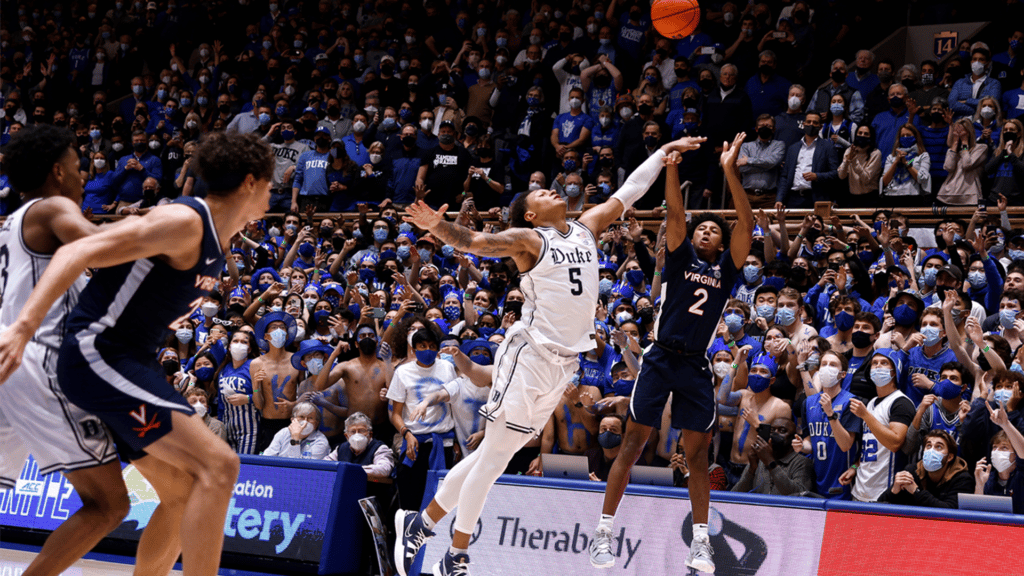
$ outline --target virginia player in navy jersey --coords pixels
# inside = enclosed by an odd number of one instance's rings
[[[655,326],[652,345],[644,356],[640,373],[630,401],[629,418],[621,449],[608,478],[602,516],[591,547],[591,563],[598,568],[614,566],[614,557],[601,543],[610,541],[614,516],[627,484],[630,470],[640,455],[654,428],[660,426],[662,413],[672,392],[672,428],[681,428],[690,477],[688,484],[694,522],[692,546],[685,566],[704,572],[714,572],[707,529],[709,495],[708,448],[716,415],[713,379],[706,354],[714,337],[733,286],[750,250],[754,218],[735,163],[746,134],[740,133],[731,144],[724,143],[721,160],[736,209],[737,223],[732,231],[718,215],[698,214],[688,225],[675,162],[666,159],[667,246],[662,285],[663,304]]]
[[[100,418],[112,432],[122,452],[139,469],[156,490],[161,501],[141,537],[137,555],[138,573],[167,574],[181,552],[186,574],[216,575],[223,545],[223,524],[238,472],[239,459],[226,443],[219,440],[168,382],[154,354],[174,326],[194,312],[219,279],[232,236],[249,221],[262,218],[268,206],[273,165],[271,148],[253,135],[214,133],[204,138],[196,154],[200,173],[211,189],[205,201],[187,197],[153,209],[133,225],[116,227],[66,245],[58,250],[15,323],[0,335],[0,382],[4,382],[19,365],[25,347],[52,304],[89,268],[97,269],[70,316],[57,367],[57,376],[65,395]],[[124,484],[108,488],[127,501]]]

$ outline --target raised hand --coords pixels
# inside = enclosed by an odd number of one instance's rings
[[[746,137],[746,132],[740,132],[735,137],[731,145],[727,142],[723,142],[723,149],[720,157],[720,161],[723,168],[728,167],[734,167],[742,144]]]
[[[430,229],[436,226],[443,221],[448,204],[443,205],[441,208],[435,211],[427,205],[421,200],[411,204],[406,208],[407,214],[403,219],[417,226],[422,229]]]

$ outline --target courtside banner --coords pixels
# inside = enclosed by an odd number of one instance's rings
[[[598,570],[590,565],[588,547],[602,507],[604,483],[537,479],[529,481],[503,476],[492,489],[473,535],[470,556],[473,573],[493,575],[554,574],[625,574],[641,576],[687,573],[684,563],[689,548],[692,520],[686,490],[667,488],[634,488],[625,496],[616,515],[611,552],[618,557],[612,570]],[[716,501],[713,492],[709,525],[717,576],[792,576],[817,574],[825,520],[822,501],[805,500],[808,506],[795,508]],[[435,527],[436,537],[427,543],[421,571],[427,574],[451,544],[453,512]]]
[[[320,562],[335,482],[338,475],[337,464],[317,463],[317,469],[296,461],[294,468],[271,464],[272,458],[250,457],[242,463],[224,525],[225,551],[243,554],[284,558],[316,563]],[[0,492],[0,526],[48,530],[54,529],[81,507],[81,500],[65,477],[59,473],[40,475],[35,461],[29,457],[14,489]],[[110,537],[137,541],[159,503],[156,491],[133,465],[124,464],[122,473],[131,499],[130,513]]]

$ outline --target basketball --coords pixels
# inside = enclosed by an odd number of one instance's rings
[[[651,10],[652,19],[654,26],[660,34],[670,39],[681,39],[691,34],[699,22],[700,16],[700,8],[697,0],[656,0],[653,4]]]

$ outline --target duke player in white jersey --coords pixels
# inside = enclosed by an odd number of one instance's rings
[[[196,311],[218,280],[232,236],[249,221],[263,217],[268,206],[273,165],[270,147],[252,135],[213,133],[203,138],[198,149],[199,170],[211,190],[205,201],[185,196],[155,209],[131,224],[95,233],[58,249],[16,320],[0,336],[0,383],[5,382],[21,363],[25,347],[45,319],[46,312],[88,268],[96,269],[69,318],[57,365],[59,386],[68,398],[104,421],[122,451],[155,488],[160,501],[141,537],[136,559],[137,574],[167,575],[180,553],[185,575],[214,576],[218,571],[223,543],[223,525],[240,465],[237,455],[211,431],[180,394],[169,385],[154,353],[178,323]],[[127,499],[124,483],[103,486],[104,493]],[[80,471],[96,481],[92,467]]]
[[[488,492],[514,455],[545,425],[578,368],[578,355],[594,347],[594,312],[598,297],[599,270],[597,237],[644,194],[661,171],[664,157],[696,149],[704,138],[684,138],[662,147],[638,168],[610,199],[573,222],[566,221],[567,204],[555,191],[542,189],[520,195],[510,206],[511,229],[497,234],[480,233],[443,220],[447,204],[435,212],[422,202],[409,206],[406,220],[430,232],[458,250],[486,257],[512,257],[522,274],[520,287],[525,297],[521,319],[510,328],[495,357],[492,393],[480,412],[488,420],[487,433],[477,450],[451,470],[434,499],[423,513],[399,510],[396,515],[395,559],[400,576],[406,576],[421,546],[432,536],[435,523],[457,507],[452,547],[433,569],[434,576],[468,575],[470,536],[481,513]]]
[[[29,452],[34,456],[41,473],[63,472],[82,498],[83,506],[51,534],[24,574],[58,574],[70,566],[120,523],[129,506],[113,441],[101,421],[67,400],[56,383],[56,361],[64,333],[66,317],[77,301],[86,279],[79,276],[48,310],[25,349],[25,361],[0,388],[0,489],[13,489]],[[81,212],[83,184],[72,132],[43,124],[23,128],[5,148],[5,166],[16,193],[25,193],[26,204],[6,219],[0,229],[0,331],[13,324],[51,260],[53,253],[61,246],[100,231]],[[106,485],[121,487],[122,494],[112,494],[102,488]]]
[[[736,209],[737,222],[732,232],[720,217],[709,214],[698,214],[688,225],[676,165],[666,168],[666,257],[662,288],[663,304],[655,326],[652,346],[644,355],[640,373],[630,400],[629,417],[621,448],[609,474],[602,513],[595,535],[590,544],[590,559],[593,567],[610,568],[616,562],[612,550],[612,523],[628,481],[629,471],[641,454],[654,428],[660,426],[663,412],[671,393],[672,428],[681,429],[690,476],[688,484],[693,517],[693,536],[686,566],[711,574],[715,570],[707,528],[709,497],[708,452],[712,425],[717,418],[713,379],[706,353],[711,344],[732,289],[750,250],[754,219],[736,167],[736,159],[746,134],[739,133],[731,145],[724,142],[721,162]]]

